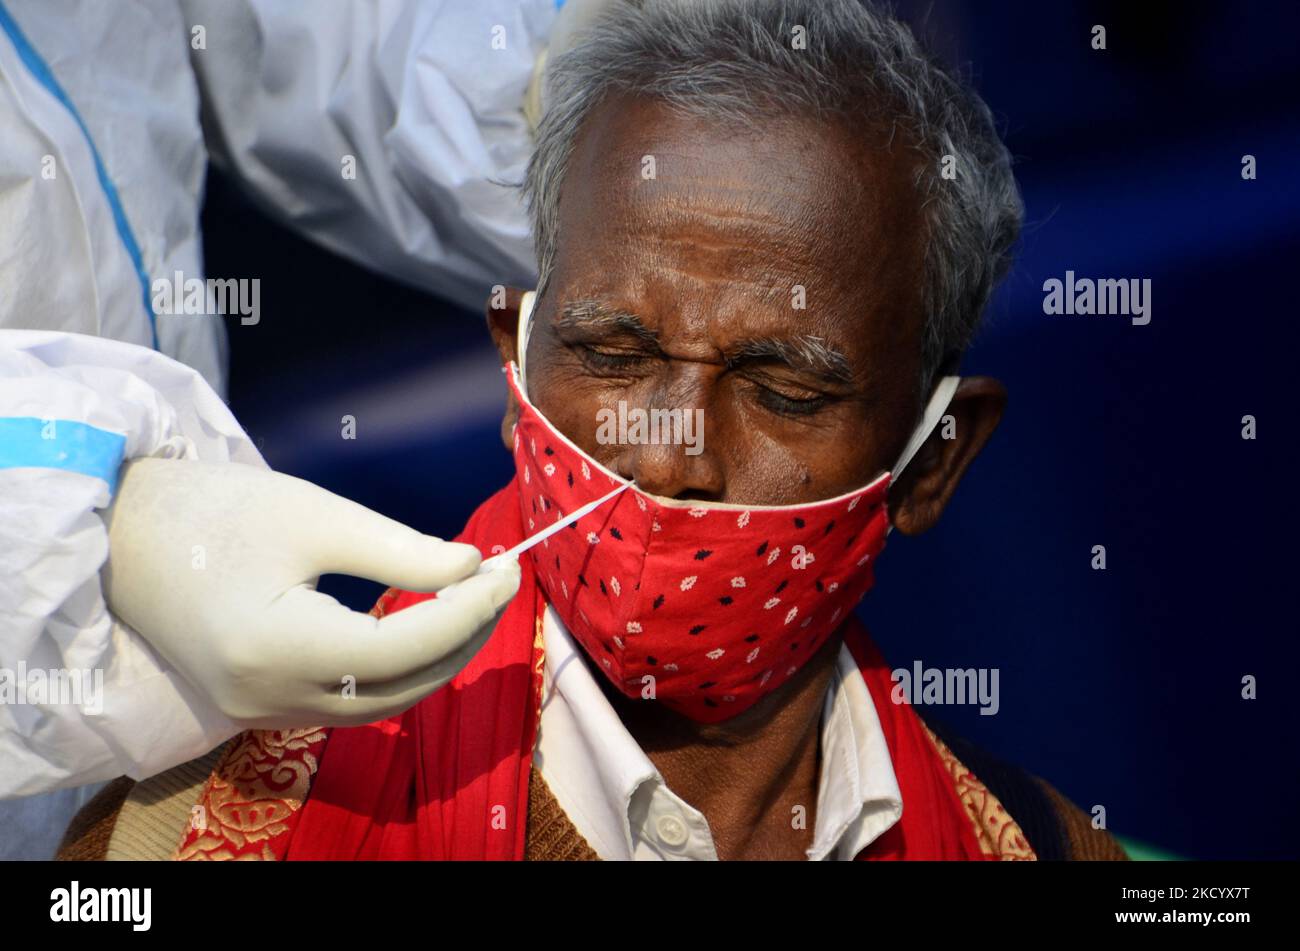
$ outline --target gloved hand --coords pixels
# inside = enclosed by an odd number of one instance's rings
[[[111,553],[101,575],[108,606],[228,717],[243,727],[280,728],[368,723],[401,712],[453,678],[483,645],[520,582],[517,560],[475,576],[481,555],[473,546],[450,543],[420,533],[300,479],[242,464],[142,458],[124,465],[117,495],[106,515]],[[322,573],[351,574],[414,591],[439,591],[438,597],[381,619],[353,612],[313,588]]]

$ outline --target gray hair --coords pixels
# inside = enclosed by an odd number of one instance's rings
[[[545,294],[555,266],[559,196],[567,165],[583,121],[608,95],[633,94],[660,100],[683,114],[751,127],[774,114],[806,114],[902,125],[925,160],[916,176],[927,223],[924,299],[926,322],[922,345],[922,393],[927,392],[937,373],[958,360],[972,339],[993,287],[1008,271],[1023,212],[1008,153],[998,135],[990,112],[978,95],[931,59],[921,48],[907,26],[863,0],[618,0],[581,34],[578,44],[548,65],[544,112],[525,184],[539,266],[539,297]],[[939,165],[946,155],[955,161],[955,178],[942,178]],[[796,26],[803,26],[804,48],[792,44]]]

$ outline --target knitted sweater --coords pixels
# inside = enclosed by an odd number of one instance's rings
[[[926,724],[951,754],[955,781],[968,789],[975,775],[980,794],[977,802],[965,801],[973,822],[994,830],[1007,828],[1008,816],[1029,843],[1030,852],[1008,850],[1001,858],[1036,858],[1040,860],[1123,860],[1127,856],[1107,831],[1094,829],[1089,817],[1046,782],[996,759],[952,733],[929,717]],[[165,860],[171,858],[189,824],[192,806],[198,802],[205,783],[229,743],[200,758],[137,784],[124,776],[110,784],[78,813],[66,832],[57,856],[61,860]],[[530,772],[525,858],[532,861],[593,860],[599,858],[559,805],[536,767]],[[1000,836],[993,835],[991,848],[996,849]]]

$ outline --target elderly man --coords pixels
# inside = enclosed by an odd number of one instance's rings
[[[1006,859],[1123,857],[1115,842],[1046,784],[988,758],[896,700],[887,668],[853,614],[891,527],[908,536],[930,528],[999,421],[1006,393],[994,379],[952,376],[1017,235],[1022,210],[1006,153],[981,102],[923,55],[905,26],[853,0],[652,0],[616,5],[551,72],[546,114],[527,177],[541,277],[536,295],[510,291],[489,302],[489,326],[506,368],[511,400],[501,433],[518,475],[475,513],[460,540],[500,554],[546,528],[557,529],[521,557],[522,585],[490,640],[454,681],[400,716],[356,728],[249,732],[208,757],[136,789],[112,826],[123,785],[72,829],[65,855],[145,856],[150,838],[178,858]],[[702,414],[704,438],[692,449],[661,440],[599,438],[601,419],[618,408]],[[429,597],[390,590],[374,609],[381,616]]]

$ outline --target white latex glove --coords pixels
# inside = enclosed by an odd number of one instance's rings
[[[427,536],[302,480],[250,465],[142,458],[124,465],[115,504],[104,514],[109,527],[110,555],[101,577],[109,607],[232,720],[245,727],[278,729],[368,723],[403,711],[453,678],[486,641],[520,581],[517,560],[475,576],[481,557],[476,548]],[[439,591],[438,597],[381,619],[351,611],[313,587],[323,573],[351,574],[414,591]]]

